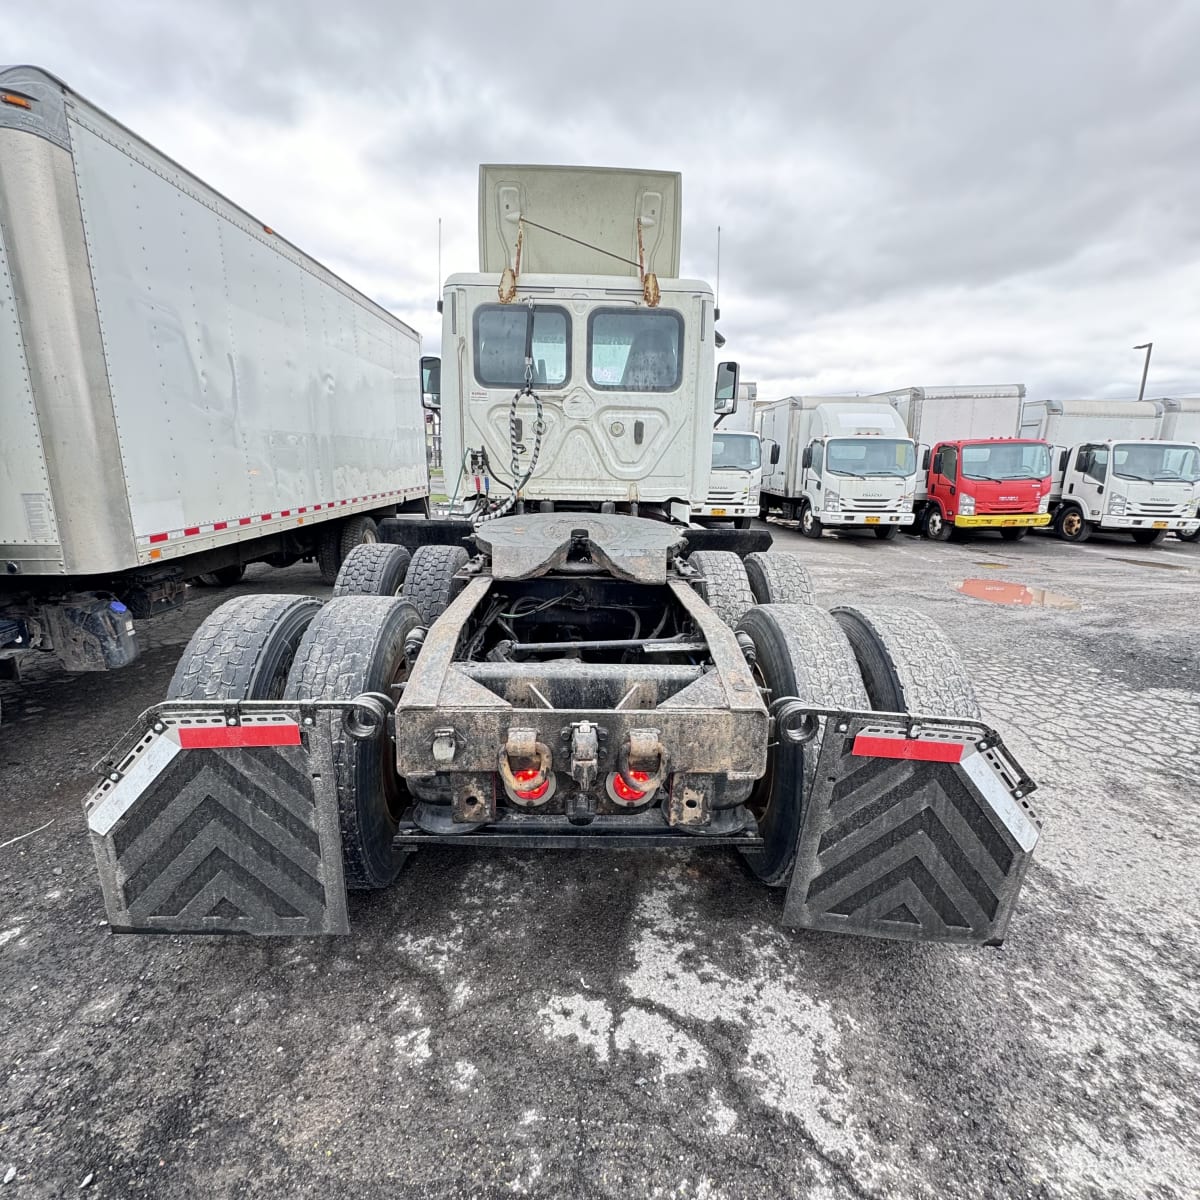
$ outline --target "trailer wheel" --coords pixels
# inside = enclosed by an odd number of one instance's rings
[[[938,626],[916,610],[901,608],[863,608],[846,606],[833,609],[831,614],[845,632],[859,667],[872,709],[877,711],[937,714],[977,719],[981,712],[971,681],[955,649]]]
[[[1054,523],[1054,530],[1058,537],[1066,542],[1081,543],[1087,541],[1091,534],[1092,530],[1082,511],[1076,504],[1065,504],[1060,507],[1056,515]]]
[[[413,603],[421,614],[425,625],[432,625],[448,606],[461,586],[456,577],[470,557],[463,546],[431,544],[419,547],[413,555],[403,584],[402,595]]]
[[[1000,535],[1003,540],[1013,542],[1022,540],[1028,535],[1029,529],[1026,527],[1008,527],[999,529]]]
[[[353,548],[359,545],[377,543],[379,539],[375,521],[370,516],[355,516],[342,521],[329,523],[323,531],[318,548],[317,560],[323,582],[333,584],[343,561]]]
[[[811,604],[773,604],[752,608],[742,619],[738,629],[749,634],[756,647],[756,659],[753,669],[757,680],[774,698],[793,696],[819,707],[867,708],[869,703],[848,639],[833,618]],[[821,734],[806,745],[779,739],[770,752],[767,772],[756,786],[746,804],[758,821],[763,849],[745,852],[748,865],[769,886],[786,886],[791,874],[801,824],[815,774]]]
[[[401,546],[384,543],[375,543],[355,546],[343,561],[333,588],[333,596],[358,595],[394,596],[399,594],[411,559],[408,550]]]
[[[939,541],[949,541],[954,531],[954,525],[946,520],[940,508],[935,504],[930,504],[926,510],[923,522],[923,531],[928,539]]]
[[[895,525],[887,525],[874,528],[874,534],[877,539],[885,541],[893,540],[899,532],[899,526]]]
[[[215,571],[202,574],[194,578],[191,582],[195,585],[207,587],[227,587],[235,585],[243,578],[245,571],[245,564],[233,564],[219,569]]]
[[[689,556],[688,562],[702,576],[697,589],[713,611],[730,627],[735,627],[747,610],[753,607],[756,601],[745,566],[740,558],[732,551],[696,551]]]
[[[744,565],[756,604],[790,603],[809,604],[814,603],[814,587],[809,573],[796,555],[782,552],[768,553],[756,552],[745,556]]]
[[[229,600],[212,612],[192,635],[177,666],[166,693],[169,700],[251,700],[280,699],[303,634],[321,607],[320,602],[312,597],[288,595],[252,595]]]
[[[809,503],[802,501],[799,515],[800,531],[804,536],[818,540],[823,534],[824,526]]]
[[[284,698],[291,700],[318,699],[349,699],[365,691],[395,695],[394,687],[406,679],[408,667],[404,649],[406,636],[423,621],[413,604],[395,597],[344,596],[331,600],[311,623],[301,643],[287,681]],[[401,816],[409,801],[402,779],[397,775],[392,740],[386,733],[365,741],[350,737],[339,714],[319,714],[316,719],[332,742],[346,887],[356,891],[384,888],[394,880],[406,855],[393,849],[393,839]]]
[[[1163,530],[1158,530],[1134,529],[1131,535],[1134,542],[1139,545],[1152,545],[1158,542],[1163,535]]]

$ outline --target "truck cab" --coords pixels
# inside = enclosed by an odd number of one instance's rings
[[[762,460],[760,439],[757,433],[728,430],[719,425],[713,432],[711,473],[707,497],[703,503],[693,509],[693,516],[703,523],[715,519],[731,520],[740,528],[748,528],[752,518],[758,515],[762,482]]]
[[[917,501],[921,532],[936,540],[945,540],[956,530],[997,529],[1005,540],[1021,540],[1029,529],[1049,525],[1051,459],[1049,447],[1043,441],[1007,440],[957,440],[936,443],[926,455],[925,495]]]
[[[1108,439],[1059,449],[1059,467],[1051,497],[1056,532],[1066,541],[1084,542],[1095,530],[1129,533],[1138,544],[1153,544],[1170,530],[1188,537],[1200,529],[1198,486],[1200,479],[1200,448],[1195,444],[1143,440],[1127,441]]]

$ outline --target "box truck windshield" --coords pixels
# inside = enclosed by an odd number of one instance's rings
[[[1121,478],[1152,482],[1181,482],[1194,483],[1200,480],[1200,453],[1195,446],[1148,443],[1118,444],[1113,447],[1113,474]]]
[[[721,469],[750,471],[757,470],[761,465],[760,438],[755,434],[723,433],[718,429],[714,434],[712,466],[716,471]]]
[[[962,447],[962,476],[971,479],[997,481],[1035,479],[1043,479],[1051,475],[1049,448],[1044,443],[991,443],[977,445],[967,444]]]
[[[915,452],[911,440],[873,439],[830,439],[827,445],[825,465],[832,474],[864,478],[870,477],[911,476],[916,470]]]

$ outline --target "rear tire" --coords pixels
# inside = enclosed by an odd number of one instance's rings
[[[814,587],[809,573],[796,555],[782,552],[769,553],[757,552],[745,556],[744,565],[755,603],[760,604],[792,603],[805,604],[814,604]]]
[[[1132,538],[1135,543],[1139,545],[1147,546],[1156,544],[1162,538],[1164,530],[1150,530],[1138,529],[1132,531]]]
[[[815,706],[859,710],[868,708],[868,700],[850,645],[836,622],[826,613],[812,605],[774,604],[752,608],[737,627],[753,639],[757,655],[753,669],[758,682],[769,690],[772,698],[794,696]],[[815,775],[822,734],[804,745],[781,739],[769,752],[768,769],[746,803],[758,821],[764,848],[744,853],[749,868],[770,887],[785,887],[791,876],[800,830]]]
[[[1074,543],[1081,543],[1087,541],[1091,534],[1091,528],[1085,518],[1082,511],[1077,505],[1069,504],[1060,507],[1054,521],[1054,531],[1061,540]]]
[[[926,510],[923,521],[923,531],[926,537],[931,540],[943,542],[949,541],[953,534],[954,528],[953,524],[947,521],[941,510],[935,504],[931,504]]]
[[[1022,540],[1028,535],[1029,529],[1026,527],[1009,527],[1000,529],[1000,535],[1003,540],[1013,542]]]
[[[811,505],[806,502],[801,505],[799,517],[800,531],[804,536],[818,540],[823,534],[824,528],[822,523],[815,513]]]
[[[423,618],[422,625],[431,625],[441,616],[461,587],[461,583],[455,577],[467,562],[469,557],[465,547],[453,545],[426,545],[418,548],[412,556],[403,585],[401,594],[415,606]]]
[[[730,627],[735,627],[742,617],[756,602],[747,573],[747,569],[740,558],[732,551],[695,551],[688,559],[688,563],[697,570],[702,578],[697,589],[714,612]]]
[[[343,561],[333,588],[333,596],[356,595],[393,596],[399,595],[412,557],[403,546],[382,543],[355,546]]]
[[[889,541],[895,538],[899,531],[899,526],[893,525],[877,527],[874,530],[874,534],[877,539],[883,541]]]
[[[833,609],[832,614],[848,638],[873,710],[954,716],[978,719],[981,711],[972,685],[957,652],[938,626],[917,611],[903,608],[862,608],[846,606]]]
[[[321,603],[312,597],[284,595],[252,595],[229,600],[212,612],[193,634],[180,659],[167,690],[167,700],[256,700],[281,698],[303,634],[321,608]]]
[[[346,596],[329,601],[309,627],[301,643],[286,685],[286,700],[349,699],[363,692],[381,692],[395,697],[393,686],[408,675],[404,647],[409,632],[423,622],[419,611],[408,601],[392,597]],[[317,730],[332,743],[346,887],[352,890],[376,890],[393,882],[406,855],[393,849],[393,837],[410,798],[396,770],[392,738],[385,733],[368,740],[356,740],[346,732],[340,712],[317,713]]]
[[[359,545],[377,543],[379,539],[376,523],[370,516],[353,516],[342,521],[330,523],[322,532],[318,548],[317,560],[322,579],[327,585],[335,583],[342,563],[351,550]]]
[[[215,571],[202,574],[192,580],[193,584],[206,587],[227,587],[235,585],[243,578],[245,571],[245,564],[235,564],[223,567]]]

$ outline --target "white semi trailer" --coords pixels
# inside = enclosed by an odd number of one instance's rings
[[[0,667],[11,676],[25,651],[52,651],[70,670],[100,670],[128,664],[138,652],[133,620],[181,601],[187,579],[229,584],[255,560],[280,566],[315,557],[331,582],[351,545],[375,539],[375,518],[428,503],[419,376],[419,338],[413,330],[57,80],[35,67],[0,69]]]
[[[913,524],[917,465],[915,445],[898,413],[889,403],[871,398],[794,396],[760,406],[757,417],[766,460],[761,498],[762,512],[778,511],[787,519],[799,519],[802,534],[819,539],[826,527],[872,529],[880,540],[893,538],[900,528]]]
[[[1193,442],[1161,440],[1161,406],[1155,401],[1048,400],[1026,403],[1022,416],[1021,436],[1044,440],[1052,447],[1052,469],[1049,507],[1055,532],[1065,541],[1083,542],[1096,530],[1129,534],[1137,544],[1152,545],[1170,530],[1188,536],[1200,528],[1196,483],[1200,478],[1200,446]]]

